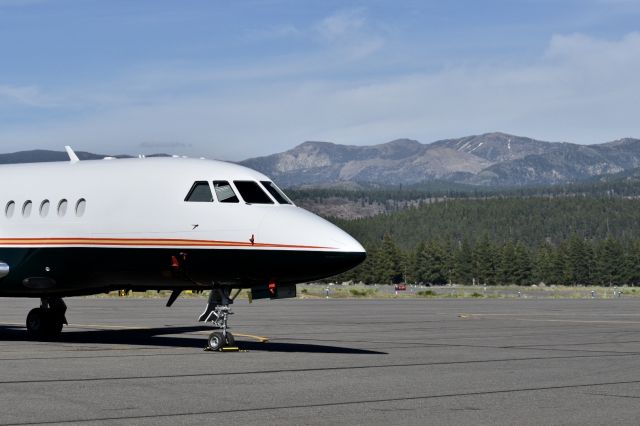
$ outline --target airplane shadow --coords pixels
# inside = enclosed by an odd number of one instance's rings
[[[74,343],[81,344],[113,345],[150,346],[172,348],[194,348],[203,349],[206,344],[206,334],[177,337],[176,334],[210,331],[211,329],[201,326],[192,326],[190,327],[163,327],[143,329],[105,330],[65,330],[59,337],[46,341],[50,342],[70,344]],[[243,337],[236,337],[236,343],[243,350],[259,352],[306,353],[333,354],[365,354],[386,355],[386,352],[335,346],[281,342],[267,342],[263,343],[249,340]],[[24,327],[14,326],[0,326],[0,342],[8,342],[13,341],[20,342],[31,341]]]

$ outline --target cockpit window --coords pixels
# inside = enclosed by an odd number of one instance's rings
[[[215,192],[217,198],[220,203],[238,203],[239,200],[231,186],[228,181],[214,181],[213,183]]]
[[[204,181],[196,181],[193,185],[185,199],[186,202],[213,202],[213,196],[208,182]]]
[[[253,204],[273,204],[273,201],[269,197],[260,187],[257,182],[251,181],[233,181],[240,194],[246,203]]]
[[[267,181],[261,181],[261,183],[278,203],[283,204],[293,204],[286,196],[273,182]]]

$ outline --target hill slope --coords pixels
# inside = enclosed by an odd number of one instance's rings
[[[482,135],[438,141],[430,144],[422,144],[414,140],[402,139],[379,145],[369,146],[349,146],[323,142],[306,142],[284,153],[245,160],[241,164],[258,170],[270,176],[283,186],[324,185],[342,182],[365,182],[386,185],[414,183],[433,180],[439,180],[476,185],[499,186],[569,183],[604,174],[615,173],[640,167],[640,139],[627,139],[590,146],[567,143],[547,142],[500,133],[490,133]]]

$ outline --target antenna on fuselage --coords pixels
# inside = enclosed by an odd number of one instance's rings
[[[69,157],[71,163],[76,163],[80,161],[80,160],[74,151],[70,146],[65,146],[65,149]]]

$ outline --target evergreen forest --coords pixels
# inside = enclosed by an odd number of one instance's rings
[[[550,285],[640,285],[640,198],[608,194],[602,195],[577,194],[558,196],[516,196],[512,194],[479,198],[443,199],[371,217],[352,220],[330,219],[361,242],[367,250],[368,258],[362,265],[331,280],[390,284],[402,282],[430,284],[529,285],[543,283]]]
[[[493,242],[486,236],[476,241],[425,240],[410,250],[402,250],[390,235],[385,235],[381,242],[367,247],[368,256],[364,264],[332,280],[362,282],[369,284],[391,284],[405,282],[433,285],[457,284],[470,285],[528,285],[544,283],[548,285],[602,285],[607,286],[640,285],[640,240],[621,241],[612,237],[597,241],[584,239],[575,234],[559,244],[543,243],[536,247],[528,246],[520,242]]]

